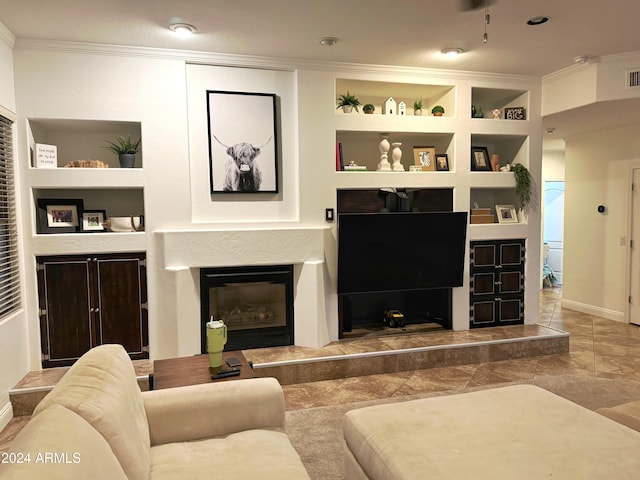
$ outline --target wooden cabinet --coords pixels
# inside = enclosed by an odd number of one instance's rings
[[[142,252],[131,253],[84,255],[37,256],[37,269],[43,367],[69,365],[91,348],[97,345],[111,343],[122,344],[133,359],[148,358],[148,328],[146,274],[146,254]]]
[[[513,240],[500,240],[474,241],[470,243],[470,328],[495,326],[524,323],[524,284],[525,240],[520,238]]]

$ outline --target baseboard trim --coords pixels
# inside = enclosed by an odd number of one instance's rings
[[[0,410],[0,431],[6,427],[13,417],[13,411],[11,402],[9,400]]]
[[[623,323],[626,323],[625,314],[622,312],[611,310],[566,299],[562,299],[561,304],[563,308],[565,308],[592,315]]]

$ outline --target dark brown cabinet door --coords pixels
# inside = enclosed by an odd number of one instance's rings
[[[71,364],[84,353],[94,346],[107,343],[121,343],[133,358],[148,358],[148,331],[145,253],[127,253],[123,254],[106,254],[86,256],[64,256],[38,257],[38,272],[43,366],[47,367]]]
[[[515,240],[499,240],[475,241],[470,244],[471,275],[470,286],[470,327],[473,328],[524,323],[524,276],[525,242],[522,238]]]

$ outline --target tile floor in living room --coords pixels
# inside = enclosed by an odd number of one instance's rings
[[[540,317],[539,324],[565,331],[570,333],[570,351],[567,353],[437,368],[338,379],[288,385],[283,386],[288,411],[352,402],[390,398],[423,393],[444,392],[511,382],[527,381],[546,376],[579,375],[603,378],[620,379],[640,385],[640,327],[614,321],[562,308],[560,304],[561,289],[542,289],[540,296]],[[0,434],[0,451],[7,443],[26,422],[27,417],[14,419]]]
[[[561,303],[561,288],[545,288],[540,293],[540,317],[539,324],[559,329],[570,333],[570,353],[516,359],[387,374],[372,375],[284,386],[287,409],[291,410],[424,393],[461,390],[467,388],[518,381],[528,381],[544,376],[581,375],[640,382],[640,327],[626,324],[562,308]]]

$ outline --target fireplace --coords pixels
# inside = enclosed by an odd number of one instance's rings
[[[277,266],[261,266],[218,268],[204,268],[200,270],[201,302],[201,351],[206,354],[206,324],[212,317],[216,320],[222,320],[227,326],[228,338],[225,350],[233,350],[292,345],[294,340],[293,321],[293,265],[279,265]]]

